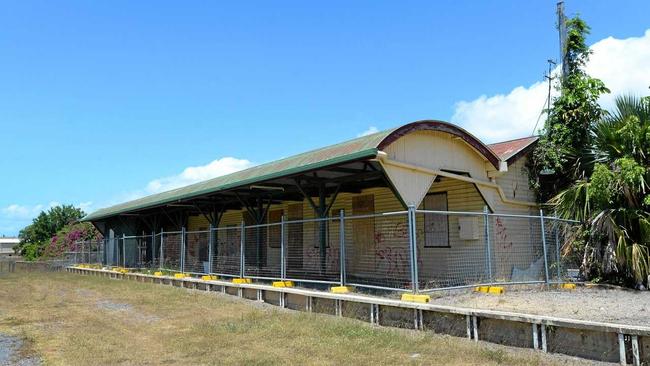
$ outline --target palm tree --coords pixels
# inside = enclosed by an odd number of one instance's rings
[[[597,122],[591,126],[592,144],[580,150],[574,169],[577,177],[583,177],[548,201],[562,217],[579,220],[584,224],[565,249],[565,253],[579,251],[582,257],[582,271],[586,278],[600,278],[620,283],[642,287],[644,282],[649,286],[650,262],[649,251],[650,239],[650,97],[621,96],[616,99],[615,109],[607,113]]]

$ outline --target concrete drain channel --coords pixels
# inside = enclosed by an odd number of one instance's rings
[[[550,352],[599,361],[638,365],[650,363],[650,327],[644,326],[618,324],[494,310],[484,310],[426,303],[420,303],[352,293],[335,293],[292,287],[275,287],[271,285],[244,282],[236,283],[220,280],[209,280],[187,277],[158,276],[136,273],[122,273],[109,270],[72,267],[67,267],[66,271],[71,273],[158,284],[207,291],[214,291],[255,301],[261,301],[288,309],[321,313],[367,321],[374,325],[415,329],[509,346],[537,349],[541,352]]]

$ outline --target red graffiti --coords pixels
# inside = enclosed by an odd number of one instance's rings
[[[513,245],[512,241],[509,241],[508,236],[507,230],[503,222],[502,218],[498,217],[496,219],[496,232],[497,238],[502,245],[502,248],[505,249],[511,248]]]

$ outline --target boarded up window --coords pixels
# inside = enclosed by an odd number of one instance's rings
[[[449,233],[448,216],[441,214],[425,214],[424,219],[425,247],[449,247]],[[442,211],[448,211],[447,194],[446,192],[427,195],[424,200],[424,206],[425,210]]]
[[[269,247],[274,248],[280,248],[281,244],[281,225],[272,225],[268,227],[268,241]],[[283,209],[279,209],[277,210],[271,210],[268,214],[268,224],[280,223],[283,215]]]
[[[374,262],[374,251],[375,223],[374,218],[370,218],[356,219],[352,219],[353,238],[354,258],[355,265],[359,265],[363,260],[367,261],[369,257]],[[375,210],[374,203],[374,194],[357,196],[352,198],[352,212],[353,216],[374,214]]]

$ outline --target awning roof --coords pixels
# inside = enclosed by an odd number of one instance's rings
[[[526,152],[527,148],[531,147],[539,138],[538,136],[531,136],[522,138],[511,140],[495,143],[488,145],[492,151],[493,151],[499,156],[501,160],[511,163],[515,160],[520,156],[522,152]]]
[[[293,175],[326,167],[358,160],[375,158],[378,151],[405,134],[420,130],[430,130],[446,132],[460,137],[482,155],[496,167],[498,167],[500,159],[492,150],[466,131],[454,125],[439,121],[419,121],[402,126],[297,155],[257,166],[244,170],[172,190],[148,196],[98,210],[84,217],[81,221],[99,221],[108,217],[168,204],[208,194],[262,182],[281,177]]]

